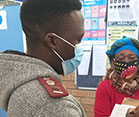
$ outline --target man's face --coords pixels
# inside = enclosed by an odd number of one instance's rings
[[[74,49],[76,48],[72,47],[76,44],[80,43],[84,34],[83,17],[81,11],[73,11],[73,12],[69,14],[69,15],[65,17],[63,23],[60,28],[59,33],[60,34],[56,34],[65,40],[70,43],[71,45],[69,44],[62,40],[56,36],[54,37],[57,38],[55,43],[54,45],[54,49],[64,61],[68,60],[74,57]],[[51,61],[51,67],[52,65],[54,69],[60,74],[64,73],[63,72],[62,63],[63,61],[57,56],[56,55],[54,59],[52,63]],[[55,61],[57,62],[54,62]]]
[[[66,25],[62,28],[65,29],[61,31],[61,35],[58,36],[60,36],[69,42],[74,45],[80,43],[82,38],[84,34],[83,19],[83,17],[81,11],[76,11],[72,12],[68,17],[70,18],[66,21]],[[64,60],[70,59],[74,57],[74,48],[68,44],[62,41],[62,40],[58,40],[60,41],[58,45],[57,46],[57,51],[61,56]]]

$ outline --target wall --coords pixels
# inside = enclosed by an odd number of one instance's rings
[[[89,117],[94,117],[93,114],[94,109],[93,108],[95,99],[95,95],[96,91],[88,90],[81,90],[76,88],[75,81],[75,76],[74,72],[71,74],[64,77],[62,75],[61,78],[63,82],[63,84],[70,94],[74,96],[82,105],[86,113],[86,116]]]

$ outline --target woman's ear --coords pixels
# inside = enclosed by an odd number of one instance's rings
[[[56,47],[56,45],[57,41],[55,40],[57,40],[55,36],[51,33],[47,33],[45,36],[45,37],[44,41],[47,46],[53,49],[57,48]]]

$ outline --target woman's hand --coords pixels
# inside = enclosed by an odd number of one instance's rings
[[[132,108],[128,109],[127,114],[126,112],[126,117],[139,117],[139,104],[136,108]]]

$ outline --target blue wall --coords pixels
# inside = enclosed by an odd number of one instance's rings
[[[7,29],[5,30],[0,30],[0,51],[3,51],[9,49],[22,51],[24,50],[23,41],[22,29],[20,19],[20,5],[19,3],[14,5],[9,5],[5,6],[2,10],[5,10],[6,11],[7,25]]]
[[[0,117],[7,117],[7,113],[0,108]]]

